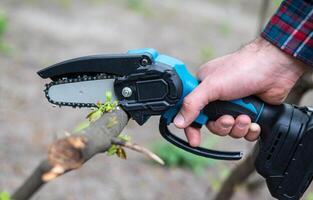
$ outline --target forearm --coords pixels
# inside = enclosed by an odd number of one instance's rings
[[[261,36],[285,52],[300,60],[309,65],[313,66],[313,1],[309,0],[285,0],[267,25]]]

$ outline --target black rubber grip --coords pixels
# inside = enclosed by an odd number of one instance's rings
[[[206,106],[205,106],[203,110],[203,114],[207,116],[209,119],[209,121],[214,121],[223,115],[230,115],[234,117],[244,114],[244,115],[248,115],[251,119],[252,122],[256,122],[259,120],[266,105],[263,101],[256,97],[251,96],[246,98],[230,101],[215,101],[210,103]]]

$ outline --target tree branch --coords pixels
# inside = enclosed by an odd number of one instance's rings
[[[163,165],[165,164],[163,160],[158,156],[149,150],[144,147],[141,146],[137,144],[121,140],[122,139],[116,138],[112,138],[112,143],[118,145],[125,147],[138,152],[141,153],[145,154],[146,156],[160,164]]]
[[[49,149],[48,155],[48,159],[41,162],[33,172],[15,192],[12,196],[12,199],[17,200],[23,200],[28,199],[40,189],[47,182],[67,172],[78,168],[96,154],[107,151],[112,146],[112,139],[118,136],[127,124],[128,120],[128,116],[123,110],[118,108],[118,109],[112,112],[104,114],[100,119],[90,125],[84,132],[60,139],[54,142]]]
[[[249,176],[255,171],[254,162],[257,149],[257,146],[254,146],[254,148],[246,158],[238,165],[232,170],[230,175],[229,176],[224,182],[221,188],[215,197],[214,200],[226,200],[231,199],[235,191],[236,187],[246,181]]]

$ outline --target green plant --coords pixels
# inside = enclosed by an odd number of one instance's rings
[[[75,128],[74,132],[79,132],[83,131],[90,126],[90,124],[95,122],[96,121],[104,114],[108,112],[110,112],[116,109],[118,104],[118,102],[116,101],[112,101],[112,93],[110,92],[106,92],[106,99],[104,103],[100,102],[100,100],[97,104],[97,107],[92,110],[87,116],[85,121],[80,124]],[[113,144],[107,152],[108,157],[109,156],[116,155],[120,158],[122,159],[126,159],[127,158],[125,150],[120,146],[118,145]],[[107,123],[106,126],[107,128],[111,128],[118,123],[116,117],[112,117]],[[120,134],[118,138],[126,142],[130,141],[130,137],[126,135]]]
[[[135,12],[136,12],[145,16],[149,16],[152,15],[152,11],[147,5],[144,0],[126,0],[126,3],[127,7]]]
[[[189,153],[169,143],[162,141],[160,141],[153,144],[153,149],[156,154],[163,160],[165,161],[165,165],[169,167],[181,167],[186,168],[191,170],[195,173],[199,175],[201,175],[206,167],[214,165],[217,161],[215,160],[202,157]],[[205,147],[210,148],[211,148],[216,144],[218,139],[214,137],[215,138],[211,137],[205,143]]]
[[[8,21],[7,15],[4,13],[6,12],[0,11],[0,53],[9,53],[10,51],[10,47],[4,40],[4,36],[7,29]]]
[[[116,109],[117,105],[118,105],[117,101],[113,101],[112,103],[112,93],[110,92],[106,92],[106,100],[104,103],[100,102],[97,103],[97,107],[92,109],[92,110],[87,116],[85,121],[80,124],[75,128],[74,132],[80,132],[84,130],[89,127],[89,125],[97,120],[105,113],[110,112]],[[107,126],[113,126],[114,121],[111,121],[112,124],[108,124]]]
[[[313,200],[313,193],[311,192],[310,192],[306,195],[305,200]]]
[[[11,200],[10,194],[8,192],[4,191],[0,193],[0,200]]]
[[[5,14],[3,13],[5,12],[0,12],[0,38],[2,39],[6,30],[7,26],[7,18]]]

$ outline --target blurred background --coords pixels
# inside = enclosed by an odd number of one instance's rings
[[[43,92],[45,80],[41,80],[36,72],[42,68],[66,59],[87,55],[103,53],[123,53],[130,49],[150,47],[156,48],[159,52],[176,57],[185,62],[191,71],[195,72],[199,66],[209,60],[236,50],[256,37],[263,24],[279,5],[280,1],[270,1],[265,13],[261,11],[264,6],[263,0],[95,0],[0,0],[0,7],[0,191],[13,192],[32,171],[46,154],[48,146],[59,136],[64,136],[64,131],[71,132],[79,122],[83,121],[89,109],[56,108],[47,102]],[[163,158],[167,164],[163,167],[151,162],[141,155],[128,151],[128,160],[122,160],[116,157],[109,157],[104,154],[96,156],[81,168],[57,179],[48,184],[33,197],[33,199],[67,199],[165,199],[212,199],[219,190],[223,181],[239,162],[218,161],[196,157],[172,147],[162,139],[158,131],[158,118],[154,117],[141,127],[131,120],[123,133],[131,135],[133,141],[151,149]],[[254,144],[239,140],[215,137],[203,129],[204,140],[203,145],[212,148],[232,150],[242,150],[247,154]],[[264,185],[251,190],[244,186],[236,188],[234,200],[256,199],[272,199]],[[307,191],[305,200],[313,200],[313,194]],[[308,103],[311,97],[306,97]]]

